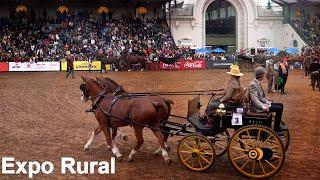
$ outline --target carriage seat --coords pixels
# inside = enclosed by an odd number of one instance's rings
[[[246,111],[245,116],[250,117],[255,117],[264,118],[268,118],[269,117],[269,113],[263,112],[256,112]]]

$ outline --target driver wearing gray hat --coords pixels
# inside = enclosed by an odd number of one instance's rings
[[[265,73],[265,69],[262,67],[258,67],[255,69],[254,76],[255,74],[255,79],[250,82],[248,88],[251,101],[251,105],[250,110],[254,112],[276,112],[275,122],[274,126],[274,130],[277,132],[281,131],[281,129],[280,125],[283,109],[283,104],[281,103],[273,103],[270,101],[268,101],[262,88],[261,83],[263,81]]]

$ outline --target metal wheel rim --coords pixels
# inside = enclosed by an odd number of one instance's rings
[[[195,171],[204,171],[211,167],[215,159],[215,153],[214,149],[210,140],[208,140],[205,136],[193,134],[191,135],[185,136],[179,143],[177,151],[180,162],[187,168],[190,170]]]
[[[272,176],[280,170],[284,162],[285,156],[284,148],[282,143],[278,136],[269,128],[263,126],[255,125],[249,125],[241,128],[235,132],[229,143],[228,154],[229,152],[229,159],[231,163],[237,171],[246,176],[252,178],[266,178]]]

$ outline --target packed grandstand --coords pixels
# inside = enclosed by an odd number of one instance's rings
[[[173,36],[172,27],[172,23],[175,14],[171,14],[170,7],[174,10],[183,10],[184,5],[175,3],[170,4],[170,1],[166,1],[161,5],[153,9],[153,14],[147,16],[137,13],[130,13],[114,16],[109,12],[99,12],[81,8],[77,10],[59,11],[61,7],[68,8],[65,6],[60,6],[55,15],[49,14],[45,8],[39,10],[29,6],[28,8],[18,3],[13,3],[14,8],[8,5],[11,9],[7,16],[0,17],[0,62],[49,62],[53,61],[58,62],[65,60],[69,55],[74,56],[76,61],[93,61],[98,60],[103,61],[107,58],[112,57],[120,57],[124,55],[137,55],[142,56],[148,61],[158,61],[162,59],[168,59],[163,62],[171,62],[170,57],[174,60],[180,59],[191,60],[228,60],[228,65],[242,58],[255,61],[267,60],[270,55],[276,55],[281,49],[266,47],[248,47],[244,48],[238,47],[235,51],[230,51],[229,47],[221,46],[219,47],[225,48],[218,52],[211,50],[219,46],[205,48],[178,44],[177,38]],[[316,14],[309,18],[303,18],[297,15],[294,21],[292,20],[295,30],[310,44],[300,49],[294,43],[298,41],[293,41],[294,51],[288,51],[280,56],[290,56],[303,55],[305,51],[309,49],[313,52],[318,53],[319,35],[319,18]],[[222,11],[220,7],[219,13],[228,12],[232,4],[225,2],[227,10]],[[213,3],[210,12],[216,12],[217,9]],[[137,3],[130,8],[134,9],[139,6],[145,8]],[[217,19],[222,22],[229,22],[229,20]],[[163,1],[154,1],[155,4]],[[163,10],[168,12],[160,14]],[[233,15],[229,17],[235,19]],[[149,10],[153,8],[146,7]]]

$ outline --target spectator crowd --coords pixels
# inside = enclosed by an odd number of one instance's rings
[[[75,13],[63,14],[57,13],[56,18],[48,18],[45,10],[41,15],[37,15],[32,9],[29,13],[17,14],[13,11],[8,18],[4,17],[0,19],[0,61],[13,61],[17,62],[32,61],[59,61],[69,54],[75,55],[76,60],[85,60],[106,57],[117,57],[125,53],[130,54],[146,55],[152,58],[159,56],[173,56],[182,49],[177,50],[166,22],[162,19],[151,19],[128,17],[123,17],[116,19],[109,18],[109,19],[98,17],[86,11]],[[187,48],[182,50],[188,50]]]

